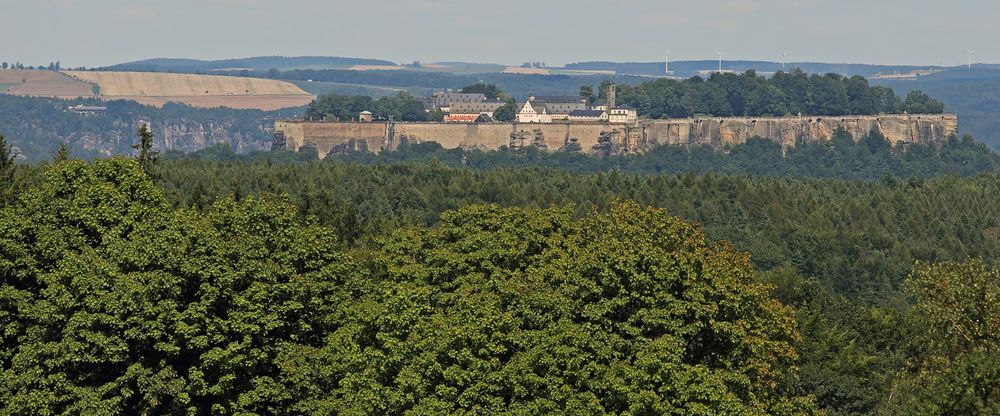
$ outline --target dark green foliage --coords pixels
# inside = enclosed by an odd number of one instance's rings
[[[148,125],[144,123],[140,125],[137,135],[140,141],[133,146],[133,149],[138,149],[137,160],[139,164],[147,174],[152,173],[153,168],[158,158],[158,152],[152,150],[154,136]]]
[[[425,143],[401,146],[397,151],[377,154],[361,153],[334,156],[337,160],[367,163],[400,163],[436,160],[453,167],[467,166],[480,169],[526,167],[541,167],[573,172],[593,173],[617,170],[632,174],[722,173],[740,175],[806,177],[877,180],[887,175],[905,178],[952,174],[964,176],[1000,172],[1000,156],[970,138],[950,139],[939,145],[908,144],[892,147],[881,134],[872,132],[855,143],[849,134],[840,129],[831,141],[799,143],[796,147],[783,150],[779,144],[767,139],[751,138],[745,143],[718,152],[707,146],[688,147],[674,146],[657,146],[642,154],[597,158],[581,154],[549,153],[532,149],[520,152],[485,152],[476,150],[446,149],[435,143]]]
[[[346,240],[358,243],[357,237],[380,235],[402,226],[433,224],[441,212],[479,203],[497,203],[507,206],[544,207],[574,203],[581,215],[593,207],[604,210],[615,197],[631,199],[645,205],[663,207],[686,220],[703,224],[709,239],[730,241],[753,254],[752,260],[763,270],[788,265],[845,295],[877,304],[892,304],[898,297],[899,285],[915,259],[932,262],[984,255],[991,266],[999,264],[1000,242],[995,238],[1000,222],[1000,207],[995,202],[995,195],[1000,193],[1000,182],[994,174],[972,178],[940,177],[927,179],[887,177],[863,181],[764,178],[752,179],[740,176],[703,175],[629,175],[616,171],[594,174],[576,174],[541,168],[476,170],[448,168],[439,163],[366,166],[328,161],[305,164],[263,160],[222,162],[185,160],[160,163],[161,183],[173,205],[207,208],[215,198],[229,196],[241,198],[261,192],[289,194],[302,213],[316,215],[321,223],[339,224],[337,232]]]
[[[464,87],[459,91],[462,93],[480,93],[485,95],[488,100],[505,100],[510,97],[508,96],[494,84],[478,83]]]
[[[71,150],[68,144],[64,141],[60,141],[59,146],[53,154],[52,159],[53,163],[57,163],[67,161],[71,158]]]
[[[0,212],[0,414],[274,414],[292,399],[275,362],[277,353],[291,344],[319,346],[338,321],[336,310],[343,299],[343,284],[355,270],[338,250],[331,230],[298,222],[293,207],[270,199],[220,200],[202,215],[188,210],[171,211],[158,190],[133,160],[112,159],[97,162],[91,167],[77,160],[60,164],[48,171],[45,185],[26,194],[18,205]]]
[[[301,398],[295,408],[309,414],[555,414],[802,414],[811,406],[807,400],[776,396],[779,381],[795,354],[790,345],[796,340],[791,311],[769,298],[767,288],[755,281],[746,257],[725,246],[709,247],[698,230],[659,210],[644,210],[632,202],[575,223],[569,210],[528,210],[476,205],[443,215],[439,226],[432,229],[404,230],[381,242],[374,256],[375,274],[356,310],[323,348],[303,347],[287,351],[282,366],[302,377],[293,396]]]
[[[534,152],[465,152],[422,143],[376,157],[353,155],[354,160],[302,161],[316,154],[281,152],[238,155],[224,144],[187,156],[168,153],[152,169],[158,178],[154,186],[136,161],[118,158],[88,164],[75,160],[47,166],[17,165],[12,188],[20,202],[0,209],[0,414],[547,414],[795,414],[820,409],[830,415],[996,414],[1000,381],[997,351],[1000,245],[1000,184],[994,155],[967,138],[936,146],[892,147],[876,133],[856,142],[841,132],[829,143],[799,146],[785,154],[770,141],[758,140],[717,153],[707,148],[683,149],[640,157],[596,159]],[[704,174],[661,174],[681,163]],[[787,177],[747,177],[780,172]]]
[[[0,133],[0,206],[6,205],[7,203],[11,202],[14,190],[14,179],[17,172],[16,155],[11,144],[8,143],[6,137]]]
[[[314,101],[310,104],[306,111],[305,117],[310,120],[347,121],[356,121],[362,111],[372,112],[375,117],[384,120],[392,117],[397,121],[431,121],[432,116],[426,112],[422,102],[408,93],[402,92],[394,97],[383,97],[375,100],[367,96],[346,96],[333,94],[325,95]]]
[[[1000,271],[986,267],[980,259],[961,263],[946,263],[934,265],[921,265],[906,282],[915,297],[912,313],[913,332],[909,342],[915,356],[911,368],[912,373],[899,388],[899,405],[904,413],[915,415],[990,415],[1000,413],[1000,301]]]
[[[619,103],[637,108],[640,115],[652,118],[681,118],[699,115],[722,116],[753,116],[819,115],[832,116],[907,112],[927,114],[943,113],[944,107],[942,103],[918,91],[909,93],[905,102],[901,102],[892,90],[884,87],[870,87],[866,79],[859,76],[847,78],[836,74],[808,75],[798,69],[791,72],[779,72],[768,80],[751,70],[741,74],[713,74],[706,80],[697,77],[681,81],[666,79],[645,82],[634,86],[624,85],[618,88]]]
[[[807,398],[779,395],[781,382],[794,373],[796,331],[791,310],[770,297],[768,287],[757,282],[746,255],[724,245],[708,245],[699,230],[660,210],[644,210],[634,203],[616,205],[612,212],[573,222],[570,210],[531,210],[481,205],[442,215],[442,226],[396,232],[359,264],[340,252],[332,229],[298,221],[293,206],[267,198],[222,199],[203,212],[172,210],[136,161],[118,158],[95,162],[67,161],[51,167],[42,186],[26,193],[16,207],[0,210],[0,414],[402,414],[406,411],[459,413],[584,411],[588,413],[807,414],[813,407]]]
[[[508,99],[503,106],[496,110],[493,117],[495,121],[502,122],[509,122],[514,121],[519,110],[518,104],[512,99]]]

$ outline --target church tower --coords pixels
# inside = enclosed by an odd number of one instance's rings
[[[613,80],[608,84],[607,91],[607,102],[608,110],[616,109],[616,86]]]

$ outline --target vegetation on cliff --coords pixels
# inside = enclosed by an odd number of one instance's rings
[[[352,96],[332,94],[324,95],[313,101],[306,109],[305,118],[309,120],[346,121],[357,121],[360,113],[364,111],[371,112],[377,119],[388,120],[391,116],[394,120],[407,122],[422,121],[441,121],[442,114],[438,112],[427,112],[421,100],[405,92],[401,92],[395,96],[374,99],[367,96]]]
[[[919,91],[911,91],[903,101],[888,87],[870,86],[867,79],[861,76],[845,77],[837,74],[809,75],[799,70],[779,72],[768,79],[751,71],[741,74],[713,74],[707,79],[696,77],[680,81],[669,79],[650,81],[633,86],[623,85],[618,88],[618,104],[635,107],[640,115],[652,118],[681,118],[699,115],[724,116],[759,116],[820,115],[825,116],[887,114],[907,112],[913,114],[935,114],[944,112],[944,104]]]

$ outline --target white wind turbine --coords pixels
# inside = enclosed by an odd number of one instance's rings
[[[968,68],[971,69],[972,63],[972,56],[977,52],[967,48],[967,55],[968,59],[967,64],[968,64]]]
[[[784,51],[782,55],[782,70],[784,71],[786,66],[787,58],[789,54],[788,51]]]
[[[721,75],[722,71],[722,64],[723,52],[717,50],[718,61],[719,63],[718,71]]]
[[[666,75],[670,75],[671,73],[669,66],[670,62],[670,51],[669,47],[666,51],[666,62],[665,71]]]

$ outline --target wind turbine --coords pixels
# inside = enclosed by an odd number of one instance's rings
[[[968,68],[971,69],[972,61],[972,56],[977,52],[967,48],[968,64]]]
[[[666,51],[666,64],[665,71],[666,75],[670,75],[671,73],[670,68],[669,70],[670,58],[670,50],[669,47]]]
[[[717,51],[719,66],[718,72],[721,74],[722,72],[722,64],[723,52],[717,50]]]
[[[784,51],[782,55],[782,70],[784,71],[786,66],[787,58],[789,54],[788,51]]]

